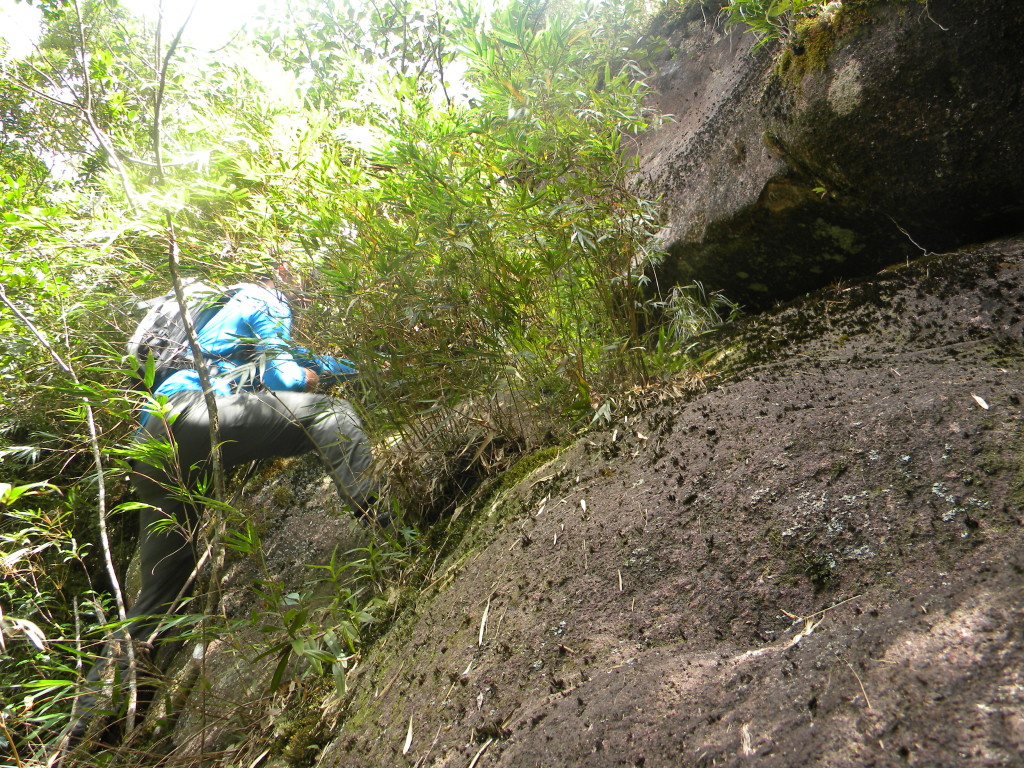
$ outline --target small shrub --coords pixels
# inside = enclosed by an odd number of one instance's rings
[[[754,47],[755,51],[774,40],[780,40],[784,43],[790,43],[795,35],[798,23],[803,19],[819,14],[828,3],[822,0],[732,0],[721,10],[727,27],[742,23],[758,39]]]

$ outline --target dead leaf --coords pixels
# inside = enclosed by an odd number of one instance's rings
[[[971,396],[982,409],[988,410],[991,408],[986,401],[981,397],[971,392]]]
[[[410,716],[407,734],[405,742],[402,753],[404,756],[408,753],[411,746],[413,735],[413,716]]]
[[[480,626],[478,640],[478,645],[483,645],[485,632],[491,600],[489,596],[483,613]]]

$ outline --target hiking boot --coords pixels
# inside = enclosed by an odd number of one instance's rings
[[[375,496],[369,499],[362,514],[357,515],[357,519],[362,527],[378,530],[386,531],[392,528],[395,521],[393,516],[387,509],[388,503],[385,498]]]
[[[75,749],[83,740],[91,725],[97,716],[96,711],[87,710],[79,715],[68,733],[67,749],[71,750]]]
[[[91,731],[105,732],[106,728],[105,722],[108,714],[106,708],[100,705],[97,695],[84,695],[79,700],[79,708],[77,717],[68,732],[67,749],[72,751],[83,742]],[[95,741],[99,736],[94,733],[91,741]],[[92,726],[101,726],[96,729]]]

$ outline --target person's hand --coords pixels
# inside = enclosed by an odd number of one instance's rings
[[[314,370],[307,368],[302,368],[305,374],[306,382],[303,391],[308,392],[314,392],[320,384],[320,378]]]
[[[316,355],[314,359],[322,381],[331,384],[347,380],[357,375],[357,370],[350,361],[325,355]]]

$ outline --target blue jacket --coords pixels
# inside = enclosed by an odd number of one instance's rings
[[[218,396],[227,396],[242,389],[253,389],[259,382],[268,389],[278,391],[302,391],[305,386],[306,378],[303,368],[313,369],[326,384],[355,376],[357,372],[350,362],[328,356],[312,355],[306,350],[291,345],[291,310],[284,296],[278,290],[255,284],[244,284],[199,332],[198,341],[207,360],[213,391]],[[184,391],[202,391],[199,375],[193,368],[174,372],[155,389],[155,396],[168,396]],[[253,367],[253,359],[262,360],[263,364]]]

